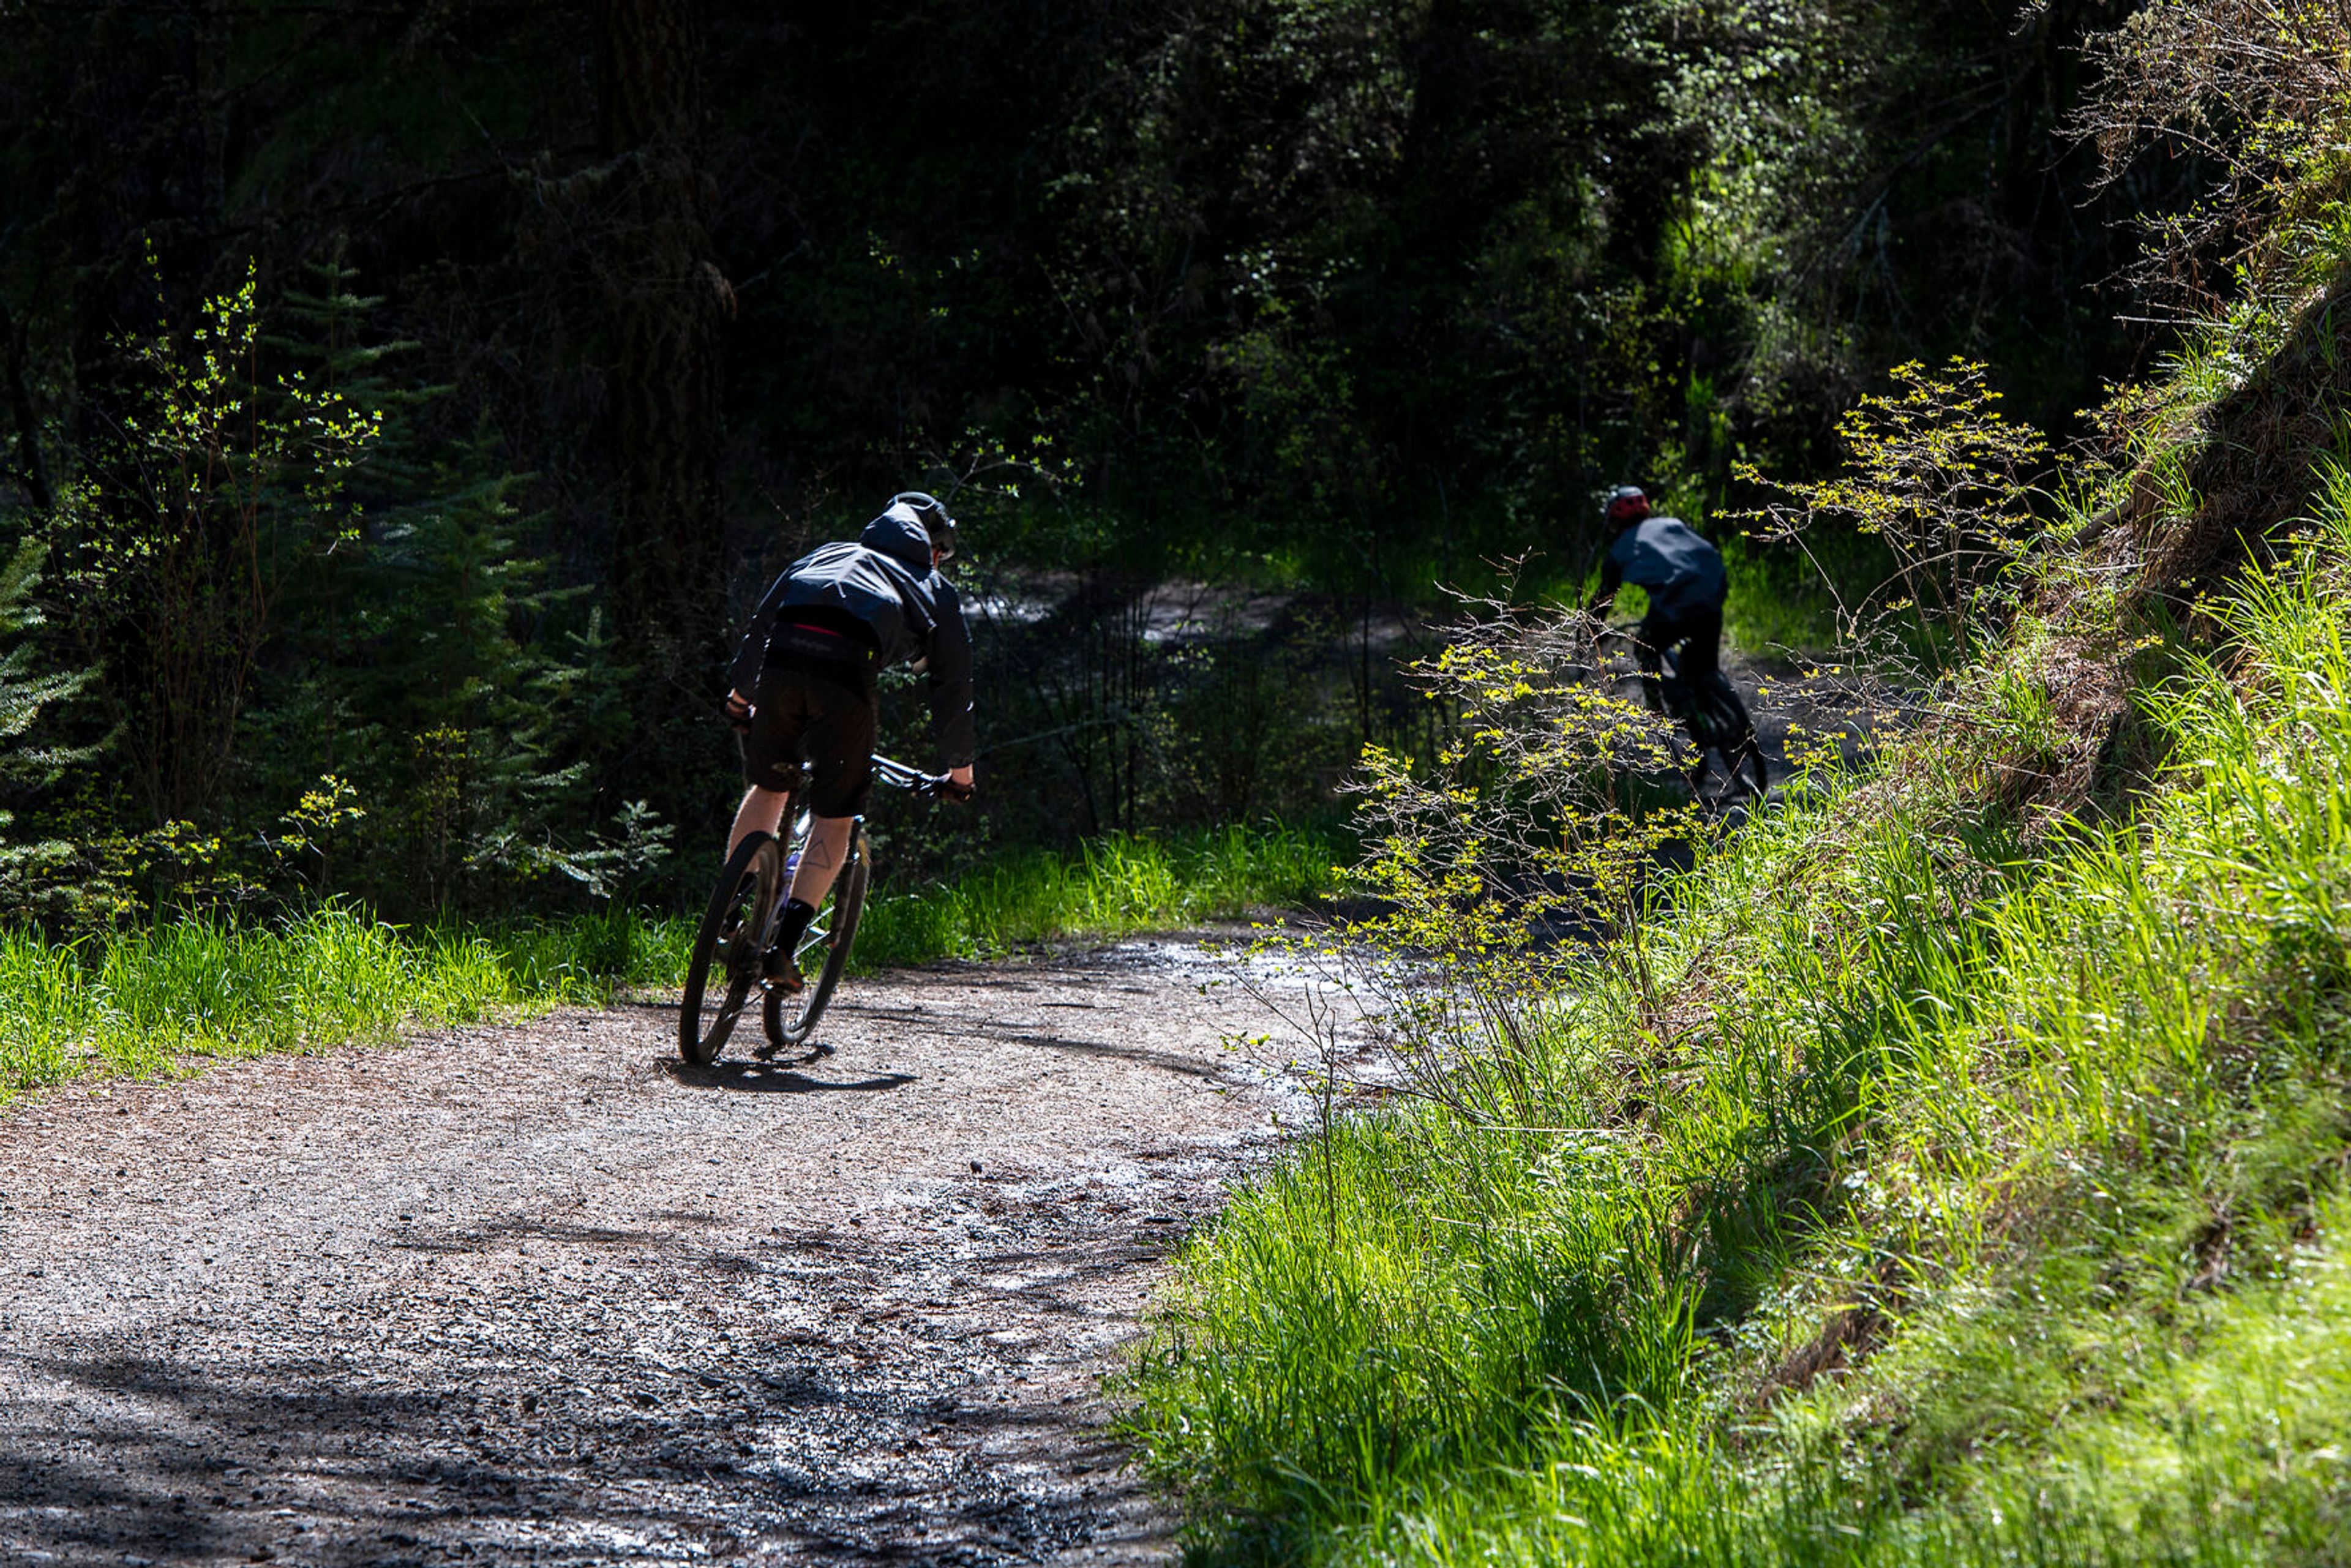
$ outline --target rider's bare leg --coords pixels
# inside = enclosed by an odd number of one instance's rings
[[[768,789],[754,786],[747,790],[735,819],[727,841],[727,852],[729,857],[750,832],[760,831],[774,835],[778,832],[782,811],[788,797],[786,792]]]
[[[813,907],[821,903],[842,866],[848,847],[852,818],[830,819],[811,817],[810,831],[788,896]]]

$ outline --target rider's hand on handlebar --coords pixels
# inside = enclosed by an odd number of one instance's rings
[[[940,797],[951,802],[959,804],[969,803],[975,793],[973,768],[969,764],[949,770],[943,778],[939,789]]]
[[[726,716],[730,727],[738,735],[746,734],[750,727],[753,706],[738,693],[730,690],[725,703]]]

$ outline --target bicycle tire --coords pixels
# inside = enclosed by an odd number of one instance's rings
[[[782,855],[774,836],[756,831],[747,836],[726,861],[698,931],[678,1014],[680,1058],[694,1065],[709,1065],[723,1049],[759,978],[761,949],[781,893]],[[724,991],[715,1011],[704,1007],[715,965],[725,977]]]
[[[810,954],[820,945],[827,949],[820,972],[806,981],[802,992],[795,997],[772,985],[768,988],[763,1010],[763,1025],[771,1051],[807,1045],[843,974],[860,918],[870,877],[870,866],[862,825],[852,827],[850,862],[837,880],[824,909],[810,922],[810,934],[802,939],[796,959]]]
[[[1759,738],[1750,731],[1740,755],[1745,764],[1751,768],[1755,781],[1755,798],[1760,800],[1768,800],[1771,789],[1769,763],[1761,752]]]
[[[1715,748],[1721,754],[1727,771],[1727,788],[1733,790],[1746,788],[1743,775],[1752,773],[1754,799],[1768,797],[1770,774],[1751,716],[1729,678],[1719,671],[1706,685],[1707,706],[1711,708],[1710,722],[1716,729]]]

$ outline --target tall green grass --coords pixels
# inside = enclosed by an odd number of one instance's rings
[[[617,912],[572,919],[478,927],[392,926],[352,907],[330,907],[266,925],[202,917],[57,946],[29,933],[0,931],[0,1099],[90,1072],[154,1074],[190,1056],[230,1056],[389,1039],[409,1025],[469,1021],[566,1005],[601,1005],[619,988],[672,988],[683,983],[696,923]],[[951,957],[998,957],[1029,942],[1158,929],[1306,904],[1328,888],[1332,846],[1322,837],[1284,829],[1240,829],[1160,840],[1120,835],[1065,854],[1035,850],[997,856],[955,883],[907,891],[878,890],[871,901],[852,956],[860,970]]]
[[[24,931],[0,934],[0,1098],[92,1071],[152,1075],[192,1055],[233,1056],[387,1039],[411,1023],[475,1021],[502,1013],[603,1000],[620,985],[673,983],[691,936],[673,923],[642,922],[625,914],[487,930],[394,927],[351,908],[331,907],[269,925],[244,925],[216,918],[185,918],[142,931],[57,946]]]
[[[1217,831],[1159,836],[1114,834],[1087,842],[1073,853],[1035,849],[998,852],[954,881],[904,891],[879,886],[870,899],[852,949],[853,965],[864,969],[953,958],[998,957],[1038,943],[1073,936],[1113,936],[1306,906],[1331,890],[1335,845],[1330,837],[1299,830],[1235,827]]]
[[[1134,1428],[1158,1474],[1188,1493],[1203,1552],[1219,1560],[1401,1563],[2351,1563],[2351,479],[2335,473],[2318,542],[2221,609],[2233,642],[2216,663],[2179,660],[2138,695],[2168,767],[2158,788],[2106,827],[2026,822],[1998,804],[2000,784],[2040,742],[1990,723],[1896,747],[1881,779],[1776,815],[1712,851],[1660,909],[1639,968],[1600,954],[1505,1066],[1519,1111],[1465,1099],[1356,1115],[1251,1185],[1194,1248],[1132,1387]],[[2031,637],[1991,683],[2041,683]]]

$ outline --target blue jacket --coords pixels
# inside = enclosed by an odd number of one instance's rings
[[[1648,591],[1651,613],[1673,621],[1699,609],[1719,607],[1727,593],[1727,574],[1719,550],[1678,518],[1656,515],[1622,532],[1611,544],[1604,562],[1601,592],[1611,596],[1623,582],[1641,587]]]

